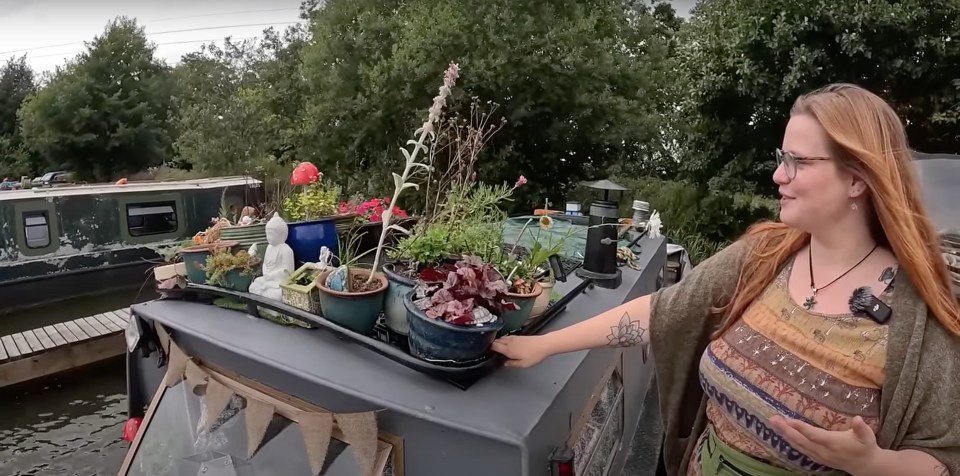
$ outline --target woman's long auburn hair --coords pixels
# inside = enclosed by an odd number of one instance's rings
[[[792,107],[791,115],[807,114],[815,118],[833,141],[837,163],[865,181],[868,186],[872,229],[878,243],[888,245],[898,259],[900,272],[904,272],[939,322],[954,335],[960,335],[960,310],[952,291],[945,262],[941,255],[937,234],[923,204],[903,124],[892,108],[880,97],[858,86],[847,84],[833,84],[798,98]],[[722,317],[721,325],[715,333],[715,338],[729,328],[775,277],[782,265],[809,242],[810,235],[780,223],[765,222],[752,226],[742,238],[752,242],[753,251],[745,261],[731,301],[713,310]]]

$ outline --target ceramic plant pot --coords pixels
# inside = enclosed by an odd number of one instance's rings
[[[550,281],[548,282],[541,282],[539,283],[543,291],[541,293],[534,301],[529,317],[534,318],[543,314],[549,307],[552,296],[552,291],[556,282]]]
[[[255,277],[255,274],[246,274],[239,270],[230,270],[225,276],[222,284],[224,288],[242,292],[247,292],[251,284]]]
[[[448,323],[441,320],[430,318],[413,303],[413,290],[404,295],[403,303],[406,309],[409,329],[408,338],[410,353],[416,357],[426,361],[448,363],[466,363],[482,359],[489,350],[499,331],[503,328],[504,322],[499,318],[492,323],[479,326],[462,326]]]
[[[405,295],[410,292],[416,285],[415,281],[409,279],[394,272],[392,264],[388,264],[383,267],[383,271],[389,283],[385,298],[384,307],[384,312],[386,325],[395,332],[402,335],[407,335],[409,331],[407,320],[407,311],[403,301]]]
[[[519,330],[530,316],[534,304],[537,298],[543,294],[543,289],[539,283],[535,283],[533,290],[529,294],[507,293],[507,300],[512,302],[518,306],[518,310],[506,311],[502,317],[504,325],[500,333],[505,334]]]
[[[316,282],[319,293],[323,317],[342,326],[361,334],[366,335],[372,331],[384,306],[384,300],[388,287],[387,278],[381,273],[374,273],[374,282],[379,282],[380,286],[376,290],[363,292],[343,292],[330,289],[325,285],[326,279],[336,269],[324,271],[317,277]],[[350,268],[350,275],[368,277],[372,271],[368,269],[358,268]]]
[[[197,245],[184,248],[179,251],[186,269],[187,277],[188,281],[195,284],[206,284],[207,280],[205,268],[206,260],[215,250],[222,249],[232,249],[240,244],[236,241],[224,241],[222,240],[216,243]]]
[[[321,219],[288,223],[288,236],[286,242],[293,250],[296,263],[316,262],[319,258],[321,247],[326,246],[334,255],[338,255],[338,237],[336,221],[336,217],[326,217]]]

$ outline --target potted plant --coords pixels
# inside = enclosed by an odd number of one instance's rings
[[[428,150],[426,145],[435,135],[435,125],[459,75],[459,67],[455,64],[450,64],[444,73],[444,81],[429,110],[427,120],[414,132],[418,139],[408,141],[411,150],[400,148],[405,158],[403,172],[393,174],[395,188],[391,198],[379,214],[382,223],[377,244],[374,253],[373,266],[369,269],[357,268],[345,263],[335,270],[323,273],[317,280],[325,317],[362,332],[370,332],[383,309],[384,297],[389,284],[383,273],[377,271],[380,267],[388,235],[393,231],[409,234],[408,230],[393,221],[398,216],[396,205],[402,192],[408,188],[419,189],[419,185],[412,180],[418,172],[430,171],[430,165],[416,161],[421,153]]]
[[[423,360],[441,362],[466,363],[480,359],[485,355],[504,324],[502,317],[507,311],[516,310],[517,306],[506,299],[507,283],[494,267],[481,261],[479,257],[470,256],[450,265],[425,269],[417,287],[405,295],[404,302],[407,311],[409,330],[408,340],[411,354]],[[440,282],[437,278],[445,275],[445,279]]]
[[[291,185],[301,187],[300,191],[284,198],[282,204],[284,214],[288,222],[289,235],[286,242],[293,249],[296,263],[314,262],[318,258],[321,248],[325,246],[335,254],[337,253],[337,227],[338,213],[337,206],[340,196],[340,188],[333,185],[324,185],[322,175],[312,163],[304,162],[296,166],[290,178]]]
[[[208,256],[204,267],[207,284],[237,291],[247,292],[253,280],[258,273],[261,260],[245,251],[234,253],[225,249],[219,249]]]
[[[208,284],[205,266],[207,259],[215,252],[221,250],[230,250],[239,245],[238,241],[214,241],[216,242],[198,244],[180,249],[179,254],[186,268],[187,280],[192,283],[199,284]]]
[[[382,219],[383,213],[389,205],[391,198],[373,198],[366,200],[355,197],[339,204],[339,212],[344,215],[348,215],[356,217],[353,222],[345,225],[340,231],[340,235],[355,235],[360,237],[358,244],[358,251],[364,251],[376,248],[383,224]],[[393,223],[404,227],[408,227],[415,222],[406,211],[396,206],[392,206],[392,213]],[[389,234],[386,245],[392,245],[395,241],[395,234]]]
[[[388,283],[386,277],[370,268],[358,266],[358,260],[373,250],[358,254],[355,254],[358,237],[354,235],[347,244],[340,246],[339,267],[329,268],[319,274],[315,281],[319,297],[319,304],[325,318],[361,334],[368,334],[373,330],[383,308],[383,302]]]
[[[517,314],[508,316],[508,324],[503,332],[511,332],[521,327],[529,318],[541,315],[549,305],[555,280],[549,260],[552,256],[561,254],[569,237],[573,235],[574,229],[570,228],[558,238],[554,230],[554,219],[546,213],[540,213],[537,218],[528,219],[518,235],[504,264],[507,269],[508,280],[511,284],[510,295],[521,309]],[[537,225],[537,234],[531,237],[533,241],[528,253],[521,256],[517,251],[518,246],[524,237],[525,232],[534,221]],[[542,235],[545,231],[548,235],[545,240]],[[546,203],[544,210],[548,209]]]
[[[282,295],[282,299],[284,303],[307,311],[318,315],[322,314],[319,293],[316,282],[317,278],[322,272],[327,270],[327,268],[313,263],[304,263],[301,267],[294,271],[286,282],[280,284]]]

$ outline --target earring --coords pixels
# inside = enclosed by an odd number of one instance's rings
[[[858,210],[858,204],[857,206],[856,202],[852,202],[850,208],[854,211]]]

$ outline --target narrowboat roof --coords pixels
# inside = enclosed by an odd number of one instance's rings
[[[0,201],[8,201],[30,199],[81,195],[150,192],[208,189],[228,186],[247,185],[257,186],[261,184],[260,180],[246,176],[226,176],[198,179],[171,181],[153,181],[129,182],[123,185],[112,184],[91,184],[36,188],[0,192]]]
[[[132,306],[132,312],[143,319],[158,322],[170,330],[175,341],[190,355],[205,359],[284,392],[315,403],[319,401],[340,407],[327,409],[337,412],[369,410],[372,405],[510,444],[521,444],[552,407],[588,354],[584,351],[557,356],[529,369],[500,368],[465,390],[418,372],[323,330],[286,327],[236,311],[209,305],[177,300],[158,300]],[[657,257],[663,257],[664,239],[643,238],[638,259],[645,269],[639,270],[622,267],[622,284],[614,289],[590,288],[571,302],[542,332],[569,326],[649,292],[650,275],[659,273]],[[556,290],[563,295],[580,284],[580,278],[571,274],[566,282],[556,282]],[[328,399],[331,391],[342,394],[346,398]]]

